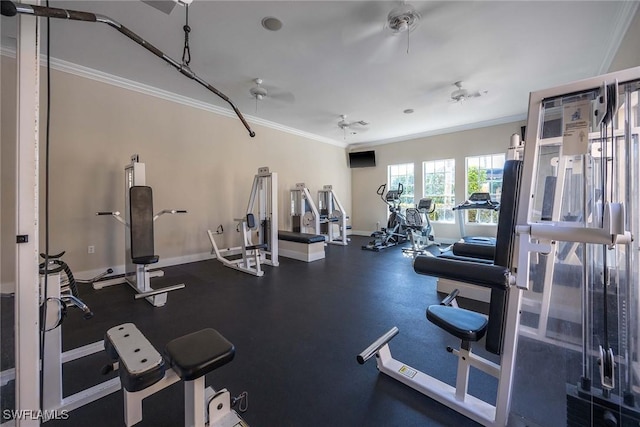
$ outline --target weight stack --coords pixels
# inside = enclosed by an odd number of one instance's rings
[[[598,427],[640,427],[640,412],[638,407],[632,407],[625,405],[622,399],[618,396],[613,394],[608,398],[604,398],[600,389],[592,389],[588,392],[578,388],[577,385],[567,384],[567,427],[585,427],[589,426]]]

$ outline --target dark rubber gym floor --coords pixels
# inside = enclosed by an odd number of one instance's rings
[[[265,276],[258,278],[227,268],[212,260],[165,268],[165,277],[151,280],[154,288],[184,282],[187,288],[169,293],[167,305],[158,309],[133,297],[133,290],[123,285],[97,291],[81,287],[81,296],[96,315],[86,322],[77,310],[72,311],[63,325],[64,350],[101,340],[107,328],[126,322],[133,322],[159,350],[174,338],[205,327],[215,328],[236,346],[236,357],[231,363],[207,375],[207,384],[217,388],[227,387],[234,396],[245,390],[249,395],[249,407],[243,418],[252,426],[473,426],[477,424],[377,371],[374,359],[361,366],[356,363],[356,355],[394,325],[401,331],[389,344],[395,358],[453,384],[456,367],[455,357],[445,351],[447,345],[458,347],[457,341],[427,321],[425,315],[426,306],[439,302],[435,279],[415,274],[411,261],[397,246],[377,253],[359,249],[369,238],[354,236],[348,247],[330,245],[326,249],[326,259],[308,263],[282,258],[278,268],[265,266]],[[123,392],[118,392],[71,412],[68,420],[47,422],[46,426],[123,426]],[[143,426],[179,426],[183,424],[183,387],[177,383],[145,400]],[[65,396],[104,380],[99,371],[108,359],[101,353],[65,365]],[[497,382],[476,371],[471,375],[470,392],[482,398],[492,400]],[[479,344],[473,351],[485,354]]]

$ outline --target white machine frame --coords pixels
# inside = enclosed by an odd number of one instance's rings
[[[539,322],[533,327],[520,326],[521,334],[536,340],[582,352],[583,374],[577,389],[589,398],[587,413],[594,424],[601,409],[595,409],[602,401],[595,400],[596,390],[604,396],[607,402],[618,409],[609,411],[615,416],[610,422],[626,424],[618,413],[624,400],[617,401],[609,394],[623,388],[614,382],[624,379],[637,384],[640,370],[637,365],[637,342],[626,345],[633,346],[629,353],[616,355],[601,341],[597,366],[591,361],[597,354],[595,335],[590,328],[595,311],[588,298],[589,284],[583,275],[580,294],[566,300],[580,302],[572,305],[581,311],[577,315],[582,328],[582,348],[569,342],[559,334],[549,335],[547,319],[556,315],[551,310],[563,306],[552,301],[552,289],[561,287],[552,280],[558,251],[558,242],[583,246],[582,260],[578,260],[586,271],[588,265],[599,262],[596,257],[589,258],[588,246],[601,246],[604,259],[617,257],[618,251],[623,251],[628,258],[619,264],[617,259],[610,264],[604,263],[602,282],[607,286],[607,274],[618,275],[637,288],[637,218],[637,193],[633,190],[637,184],[636,178],[631,178],[637,171],[629,153],[625,151],[625,163],[619,163],[615,156],[623,156],[615,147],[617,138],[624,135],[631,142],[639,129],[633,127],[629,116],[625,117],[620,130],[593,132],[593,128],[607,115],[608,91],[614,84],[616,96],[618,83],[625,84],[640,80],[640,67],[630,69],[580,81],[567,85],[532,93],[527,128],[527,145],[525,149],[523,183],[524,196],[520,200],[517,231],[519,239],[518,270],[523,273],[517,277],[517,285],[523,289],[530,290],[529,268],[537,256],[547,256],[542,291],[529,301],[523,300],[523,309],[539,314]],[[571,142],[561,138],[540,138],[546,100],[594,91],[599,88],[601,93],[592,102],[586,137],[592,142],[591,152],[574,154],[563,155]],[[599,202],[600,215],[592,217],[595,211],[587,212],[587,204],[596,204],[587,200],[594,195],[583,181],[581,219],[577,221],[562,221],[559,209],[567,169],[571,168],[572,158],[586,158],[606,157],[604,171],[599,183],[591,185],[601,190],[604,196]],[[539,151],[546,143],[560,146],[556,169],[557,183],[552,212],[544,220],[533,196],[540,195],[540,178],[536,172],[541,169]],[[628,312],[637,319],[637,312],[633,307],[633,302],[630,297],[624,304],[629,304]],[[615,97],[611,109],[616,119],[620,105]],[[610,189],[623,186],[622,194],[611,193],[606,197]],[[617,168],[623,168],[628,175],[624,178],[617,174]],[[586,176],[590,171],[583,165],[579,172]],[[629,99],[626,99],[625,113],[630,114]],[[620,374],[622,368],[630,372],[628,378]],[[591,376],[597,377],[599,370],[600,380],[591,383]],[[640,323],[619,327],[634,329]],[[533,292],[526,292],[524,298],[532,296]],[[600,147],[592,147],[600,139]],[[584,384],[585,372],[589,385]]]
[[[507,310],[504,331],[503,350],[499,365],[473,353],[469,348],[451,349],[450,353],[458,358],[455,387],[416,369],[393,358],[389,346],[389,341],[399,333],[398,327],[394,327],[364,350],[357,358],[361,364],[375,355],[377,368],[381,372],[473,420],[487,427],[503,427],[507,425],[511,399],[511,385],[513,377],[517,337],[517,327],[519,323],[521,290],[512,285],[508,291]],[[468,393],[469,374],[471,366],[498,379],[498,383],[495,406]]]
[[[327,218],[320,218],[320,232],[316,234],[324,235],[327,243],[339,245],[348,245],[349,239],[347,235],[347,221],[349,218],[342,204],[333,189],[332,185],[324,185],[322,190],[318,190],[318,208],[320,212],[327,210]]]
[[[104,351],[104,341],[100,341],[66,351],[62,351],[62,324],[58,325],[45,332],[45,345],[42,363],[43,375],[42,395],[43,399],[43,411],[60,416],[65,411],[71,411],[97,400],[112,393],[119,391],[121,387],[120,380],[116,377],[65,397],[63,391],[63,371],[65,363],[74,361],[84,357]],[[49,273],[48,282],[48,292],[47,299],[60,302],[61,294],[61,273]],[[60,306],[55,310],[47,309],[47,319],[46,324],[55,325],[60,319]],[[3,387],[11,380],[15,379],[15,369],[11,368],[0,373],[0,383]]]
[[[290,191],[291,197],[291,210],[292,232],[308,233],[320,235],[320,215],[315,203],[312,198],[309,190],[304,183],[296,183],[295,188]]]
[[[150,270],[148,265],[133,264],[131,256],[131,239],[129,229],[130,217],[130,210],[129,189],[134,186],[146,186],[146,169],[144,163],[139,162],[139,155],[134,153],[131,157],[131,163],[125,166],[125,220],[120,216],[120,212],[98,212],[97,215],[103,215],[108,214],[125,226],[125,275],[122,277],[100,281],[93,284],[93,289],[101,289],[105,287],[127,283],[136,291],[135,299],[140,299],[144,298],[155,307],[160,307],[166,304],[168,292],[184,288],[185,284],[178,284],[156,289],[151,288],[150,279],[156,277],[162,277],[165,273],[161,270]],[[152,216],[154,222],[161,216],[165,214],[177,214],[186,213],[186,210],[172,210],[164,209]]]
[[[261,167],[255,175],[245,217],[233,219],[238,225],[238,231],[242,232],[242,239],[241,246],[223,249],[219,248],[213,235],[223,233],[223,226],[219,226],[217,231],[207,230],[208,236],[212,245],[212,255],[226,266],[259,277],[264,275],[261,264],[271,265],[276,268],[279,264],[278,257],[278,238],[277,173],[269,171],[269,167]],[[257,223],[259,242],[253,245],[252,230],[248,225],[248,219],[251,214]],[[240,259],[231,259],[226,256],[241,254]],[[261,227],[264,223],[268,224],[266,229]]]

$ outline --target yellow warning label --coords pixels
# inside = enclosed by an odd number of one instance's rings
[[[417,373],[417,371],[409,367],[410,366],[403,365],[399,370],[398,372],[403,375],[409,378],[413,378]]]

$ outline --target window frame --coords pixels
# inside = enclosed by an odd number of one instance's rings
[[[465,192],[467,200],[472,192],[489,192],[492,200],[500,203],[503,178],[504,163],[506,162],[506,153],[496,153],[473,156],[469,156],[465,158]],[[495,226],[498,222],[498,211],[479,209],[465,210],[464,220],[466,224]],[[478,171],[492,171],[484,173],[489,176],[483,179],[479,177],[478,180],[481,184],[470,185],[470,167],[476,167]],[[477,161],[478,165],[474,165],[470,166],[470,161]]]
[[[455,158],[448,159],[428,160],[422,162],[423,198],[431,198],[435,204],[435,211],[428,214],[430,221],[439,223],[454,224],[456,221],[455,213],[452,208],[456,206],[455,197]],[[436,176],[438,175],[444,175],[442,179],[444,182],[444,194],[438,194],[434,192],[427,192],[432,189],[432,184],[427,182],[429,176]],[[427,172],[428,165],[433,165],[433,172]],[[449,199],[449,203],[445,202]],[[447,192],[448,188],[451,191]]]
[[[403,193],[400,198],[400,204],[399,206],[400,210],[415,206],[415,163],[400,163],[387,166],[387,191],[396,189],[398,181],[396,181],[392,186],[392,179],[395,177],[401,177],[410,178],[408,183],[401,181],[403,184]],[[405,170],[405,174],[399,173],[392,175],[392,168],[399,168],[404,166]],[[408,169],[412,170],[409,175]],[[412,192],[409,194],[409,189]]]

